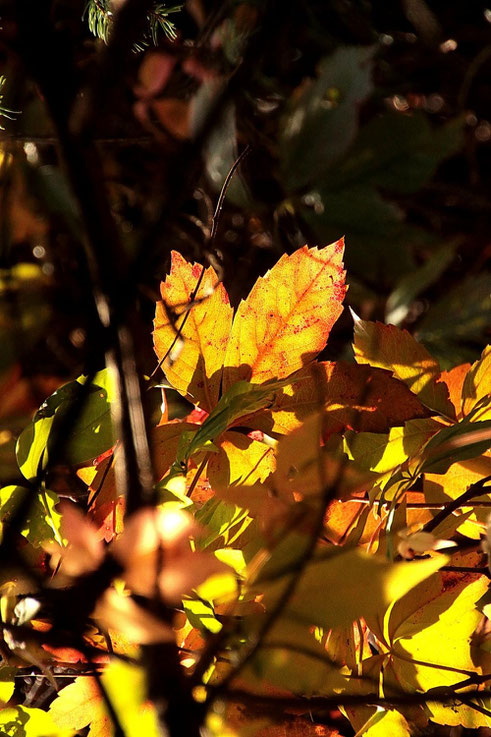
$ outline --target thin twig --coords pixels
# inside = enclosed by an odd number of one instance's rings
[[[241,162],[250,151],[250,147],[246,146],[236,160],[228,173],[221,190],[212,220],[209,239],[209,247],[211,248],[215,239],[218,226],[218,221],[223,205],[227,190],[234,175]],[[182,321],[178,329],[171,344],[152,372],[150,378],[154,376],[171,353],[180,338],[192,308],[196,303],[197,295],[205,274],[206,267],[203,264],[198,279],[194,289],[190,296],[190,300],[187,307]]]
[[[483,489],[488,482],[491,481],[491,476],[488,476],[471,485],[468,490],[451,502],[434,517],[434,518],[424,525],[422,529],[423,532],[431,532],[449,516],[460,507],[465,506],[465,502],[469,501],[475,497],[486,493]]]

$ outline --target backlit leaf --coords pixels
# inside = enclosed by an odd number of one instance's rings
[[[234,383],[242,379],[258,384],[273,378],[285,378],[313,360],[324,347],[332,327],[342,312],[342,303],[346,290],[342,259],[344,244],[342,240],[320,249],[304,247],[289,255],[284,254],[276,264],[265,276],[258,279],[246,300],[241,302],[235,316],[226,355],[223,379],[224,392]]]
[[[320,555],[310,563],[301,578],[286,608],[290,616],[306,624],[330,628],[347,624],[361,617],[367,619],[385,611],[391,602],[399,598],[423,580],[427,578],[449,560],[446,556],[439,556],[425,560],[400,563],[392,563],[382,557],[368,554],[359,549],[351,549],[347,551],[337,549],[329,554]],[[287,577],[269,586],[265,593],[265,602],[273,601],[285,585]]]
[[[435,687],[455,684],[465,679],[467,674],[477,671],[471,648],[470,638],[482,616],[474,605],[488,588],[486,577],[469,574],[451,578],[444,574],[428,578],[399,599],[387,612],[384,619],[368,617],[368,625],[388,648],[391,656],[390,666],[399,684],[410,691],[431,689]]]
[[[419,458],[414,461],[418,472],[445,473],[453,463],[478,457],[487,451],[491,445],[491,420],[471,422],[464,418],[460,423],[440,429],[428,442],[421,452]]]
[[[154,325],[154,347],[160,361],[169,350],[176,339],[177,331],[181,328],[180,338],[164,362],[162,367],[169,381],[182,394],[207,411],[211,411],[217,401],[226,347],[232,323],[232,311],[226,291],[212,267],[206,268],[193,305],[190,298],[194,293],[203,268],[200,264],[187,262],[179,253],[173,250],[170,274],[161,285],[162,302],[157,303]]]
[[[272,448],[241,433],[234,431],[227,431],[218,442],[219,452],[212,455],[208,463],[208,478],[212,489],[225,490],[232,485],[252,485],[257,482],[263,482],[275,469],[276,465],[274,452]]]
[[[428,418],[421,420],[410,420],[402,427],[392,427],[388,435],[379,433],[348,433],[345,438],[345,442],[348,449],[350,458],[354,459],[359,467],[381,473],[385,473],[397,467],[413,455],[436,433],[444,426],[432,419]]]
[[[387,432],[393,425],[401,425],[407,420],[426,416],[427,410],[405,384],[393,378],[389,372],[367,366],[338,361],[334,362],[319,362],[298,372],[289,384],[276,394],[274,403],[271,408],[250,419],[250,424],[267,432],[286,434],[298,426],[307,416],[323,407],[326,414],[326,428],[331,432],[338,432],[346,427],[369,432]]]
[[[465,416],[472,412],[472,420],[484,420],[491,419],[491,345],[488,345],[484,350],[479,361],[473,364],[466,376],[463,387],[462,394],[462,409]]]
[[[448,398],[448,391],[444,383],[440,382],[440,368],[437,361],[406,330],[402,330],[392,325],[385,325],[379,322],[370,322],[355,318],[354,345],[355,357],[358,363],[368,363],[373,366],[390,370],[394,376],[404,382],[410,389],[429,408],[450,417],[454,416],[453,407]]]
[[[0,731],[3,737],[69,737],[74,733],[71,728],[60,729],[48,713],[39,708],[31,708],[22,706],[4,708],[0,710]]]

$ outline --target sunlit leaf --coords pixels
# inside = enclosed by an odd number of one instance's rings
[[[285,254],[265,276],[258,279],[246,300],[241,302],[235,316],[225,358],[223,381],[225,391],[234,383],[242,379],[258,384],[273,378],[284,378],[312,361],[324,347],[332,327],[342,311],[342,303],[346,290],[344,283],[345,274],[342,267],[343,240],[320,249],[305,246],[289,256]]]
[[[427,407],[450,417],[454,417],[454,410],[448,398],[448,392],[445,384],[440,381],[440,369],[437,361],[405,330],[377,322],[370,322],[355,318],[354,349],[357,362],[391,370],[394,376],[404,382],[420,399]]]
[[[8,707],[0,710],[0,726],[1,734],[10,737],[70,737],[74,732],[73,728],[67,726],[59,725],[52,719],[50,714],[38,708],[30,708],[23,706],[18,706],[14,707]]]
[[[389,434],[371,433],[348,433],[345,438],[345,442],[348,449],[350,458],[354,459],[359,467],[382,473],[392,470],[414,455],[429,439],[444,426],[432,419],[428,418],[421,420],[410,420],[402,427],[392,427]]]
[[[163,363],[163,369],[169,381],[182,394],[207,411],[211,411],[217,401],[226,347],[232,324],[232,312],[226,291],[212,267],[206,268],[193,305],[190,300],[195,290],[203,268],[200,264],[187,262],[179,253],[172,251],[171,273],[161,285],[162,302],[158,302],[154,324],[154,343],[157,356],[160,361],[170,349],[169,355]],[[180,329],[180,337],[175,344],[175,350],[171,348]]]
[[[35,546],[39,546],[45,541],[61,541],[60,527],[61,515],[56,509],[59,499],[58,495],[51,491],[42,489],[37,491],[14,486],[8,486],[0,489],[0,520],[7,523],[26,494],[32,499],[28,512],[24,517],[22,528],[18,531],[24,536]]]
[[[250,424],[267,432],[286,434],[301,424],[306,417],[322,407],[326,414],[326,428],[331,432],[339,432],[346,427],[369,432],[387,432],[392,426],[401,424],[410,419],[427,416],[427,411],[405,384],[393,378],[389,372],[367,366],[338,361],[334,362],[319,362],[298,372],[289,384],[276,394],[272,407],[249,420]]]
[[[463,387],[462,394],[462,409],[464,415],[469,415],[471,412],[473,421],[491,419],[491,347],[489,344],[484,350],[479,361],[473,364],[466,376]]]
[[[367,554],[359,549],[343,550],[339,549],[327,554],[321,554],[308,565],[285,609],[291,617],[307,624],[329,628],[343,625],[351,622],[360,617],[367,619],[385,611],[390,604],[437,570],[449,560],[446,556],[439,556],[425,560],[400,563],[393,563],[381,557]],[[265,602],[273,601],[285,585],[289,575],[277,582],[271,584],[265,592]]]
[[[232,485],[252,485],[257,482],[262,482],[274,471],[276,466],[275,455],[272,448],[241,433],[234,431],[227,431],[218,442],[219,452],[212,455],[208,463],[208,478],[212,489],[225,490]]]

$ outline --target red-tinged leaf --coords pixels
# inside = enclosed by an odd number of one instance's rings
[[[187,262],[179,253],[172,251],[171,273],[161,285],[162,301],[157,303],[154,325],[154,345],[159,361],[170,351],[162,366],[169,381],[180,393],[205,410],[210,411],[217,402],[224,358],[232,323],[232,312],[226,290],[212,267],[206,268],[193,305],[191,299],[203,269],[200,264]],[[180,328],[180,337],[171,349]]]
[[[68,647],[56,647],[51,645],[43,644],[42,648],[51,654],[57,662],[58,661],[68,663],[87,662],[87,658],[81,652],[74,648]]]
[[[249,425],[260,428],[267,432],[287,434],[300,425],[304,419],[322,406],[326,413],[326,429],[330,432],[339,432],[347,428],[368,432],[385,432],[395,425],[402,425],[407,420],[426,417],[429,412],[403,382],[392,377],[389,371],[340,361],[336,362],[320,362],[307,367],[296,374],[292,383],[277,394],[272,408],[261,412],[250,418]]]
[[[284,378],[312,361],[325,345],[332,327],[342,312],[342,303],[346,290],[342,259],[344,242],[341,240],[322,249],[303,247],[291,255],[283,255],[277,263],[265,276],[258,279],[246,300],[242,301],[236,313],[226,354],[223,380],[224,392],[237,381],[244,380],[261,383],[274,378]]]
[[[446,385],[441,380],[439,362],[431,356],[423,345],[419,343],[405,330],[378,322],[370,322],[356,318],[354,330],[354,347],[355,357],[358,363],[390,370],[394,376],[404,382],[409,388],[428,408],[451,418],[455,416],[454,408],[449,399]]]
[[[208,463],[208,479],[212,489],[225,490],[232,485],[244,485],[251,486],[257,482],[263,482],[275,469],[276,465],[274,451],[267,445],[235,431],[229,431],[224,433],[216,443],[220,449],[218,453],[213,453]]]
[[[55,724],[62,728],[67,729],[79,730],[91,724],[90,737],[110,737],[112,732],[110,719],[105,709],[99,688],[94,677],[77,677],[74,682],[61,690],[56,698],[52,703],[49,710]]]

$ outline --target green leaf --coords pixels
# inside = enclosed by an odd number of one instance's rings
[[[23,521],[23,525],[19,532],[27,538],[35,547],[39,547],[44,541],[54,541],[61,542],[61,535],[60,530],[61,516],[55,508],[59,501],[59,497],[55,492],[43,489],[36,491],[17,486],[7,486],[0,489],[0,518],[2,522],[6,521],[15,513],[15,509],[21,501],[25,494],[30,495],[32,499],[28,512]]]
[[[491,447],[491,420],[473,422],[468,418],[452,426],[443,428],[427,443],[416,462],[416,473],[428,473],[445,474],[454,463],[471,459],[481,455]]]
[[[77,465],[97,457],[113,446],[115,441],[110,412],[110,404],[115,398],[115,387],[108,371],[104,370],[96,374],[88,392],[76,421],[68,429],[64,427],[65,419],[73,403],[79,396],[87,377],[83,376],[61,387],[43,402],[33,420],[19,436],[16,447],[17,461],[22,474],[29,480],[37,480],[49,461],[49,451],[53,446],[58,433],[65,435],[62,461],[68,464]]]
[[[291,382],[291,378],[277,381],[268,382],[262,385],[252,384],[246,381],[239,381],[233,384],[221,398],[215,408],[210,414],[191,440],[182,458],[187,460],[196,452],[203,449],[209,449],[206,444],[216,438],[234,422],[245,415],[255,412],[268,406],[272,403],[276,391]]]
[[[195,518],[197,522],[205,527],[208,534],[198,540],[197,544],[200,549],[208,547],[223,537],[224,545],[231,545],[236,538],[242,533],[251,522],[251,518],[247,516],[247,511],[236,505],[227,503],[213,498],[207,501],[195,514]]]
[[[363,182],[390,192],[405,194],[415,192],[432,177],[441,161],[455,152],[462,146],[464,119],[457,118],[440,127],[433,127],[425,114],[402,115],[395,113],[389,113],[374,118],[362,128],[355,142],[344,159],[336,168],[336,186],[340,188]]]
[[[216,619],[214,609],[211,603],[200,599],[183,599],[183,607],[190,624],[201,632],[210,632],[214,633],[219,632],[222,628],[221,623]]]
[[[53,417],[46,417],[30,423],[22,432],[17,440],[16,449],[16,457],[19,468],[23,476],[30,481],[35,481],[40,473],[45,468],[47,461],[46,448],[53,421]]]
[[[414,299],[437,280],[453,260],[458,242],[446,244],[431,254],[425,264],[409,273],[400,280],[390,295],[387,301],[385,319],[387,323],[398,325],[407,317],[410,307]]]
[[[93,385],[90,389],[76,422],[68,431],[63,452],[63,462],[72,465],[77,465],[97,457],[112,447],[116,440],[112,425],[110,405],[106,389]],[[71,402],[66,401],[62,403],[55,415],[48,445],[48,455],[51,441],[56,437],[57,432],[67,432],[64,426],[64,419],[70,410]]]
[[[284,123],[281,141],[281,156],[286,188],[290,191],[303,187],[317,180],[333,162],[339,159],[353,141],[358,127],[358,112],[360,104],[370,94],[372,87],[372,69],[371,58],[373,50],[367,47],[341,46],[332,55],[320,61],[317,79],[307,83],[300,96],[295,102]]]
[[[470,276],[448,292],[437,302],[431,306],[418,326],[416,335],[446,367],[452,367],[459,363],[472,362],[476,359],[481,351],[489,325],[489,316],[491,312],[491,273],[482,273],[476,276]]]

